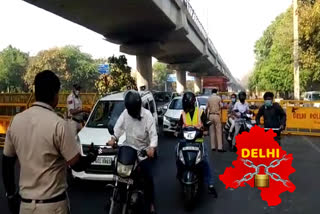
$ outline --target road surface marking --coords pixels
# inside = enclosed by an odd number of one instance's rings
[[[317,146],[310,140],[306,137],[303,137],[308,144],[312,147],[318,152],[320,153],[320,148]]]

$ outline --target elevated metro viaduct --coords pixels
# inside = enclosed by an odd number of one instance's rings
[[[143,85],[150,89],[152,84],[152,56],[165,63],[169,64],[170,68],[177,71],[177,92],[183,92],[186,85],[186,71],[192,73],[195,77],[196,90],[201,90],[201,83],[200,78],[203,76],[226,76],[229,80],[229,85],[235,90],[242,88],[232,75],[217,51],[191,6],[188,0],[116,0],[67,0],[25,0],[25,1],[83,26],[104,36],[107,41],[120,45],[120,51],[132,55],[136,55],[138,75],[138,88]]]

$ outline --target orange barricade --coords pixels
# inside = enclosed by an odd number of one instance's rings
[[[281,103],[282,107],[286,110],[287,118],[287,127],[284,134],[301,135],[314,136],[320,136],[320,108],[313,106],[318,106],[319,102],[305,101],[282,100]]]
[[[21,112],[30,107],[35,100],[34,94],[29,93],[11,94],[6,94],[2,93],[0,96],[0,147],[3,146],[4,141],[4,137],[11,120],[14,115]],[[84,93],[80,94],[83,104],[83,108],[86,109],[91,110],[98,98],[99,98],[97,94],[93,93]],[[59,102],[56,110],[60,115],[64,115],[66,111],[67,107],[67,98],[69,94],[61,93],[59,96]]]

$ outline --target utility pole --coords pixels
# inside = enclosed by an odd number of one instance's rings
[[[298,21],[298,0],[293,0],[293,23],[294,41],[293,53],[294,59],[294,99],[296,100],[300,100],[300,87],[299,68],[299,40]]]

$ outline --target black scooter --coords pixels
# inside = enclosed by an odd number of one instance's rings
[[[203,162],[204,148],[203,143],[197,142],[197,139],[202,138],[203,133],[197,129],[193,127],[187,127],[182,130],[182,133],[180,133],[180,138],[182,134],[182,138],[177,146],[176,151],[176,158],[177,170],[178,172],[177,177],[181,184],[182,185],[184,201],[185,201],[186,208],[192,208],[195,202],[195,200],[203,183]]]

